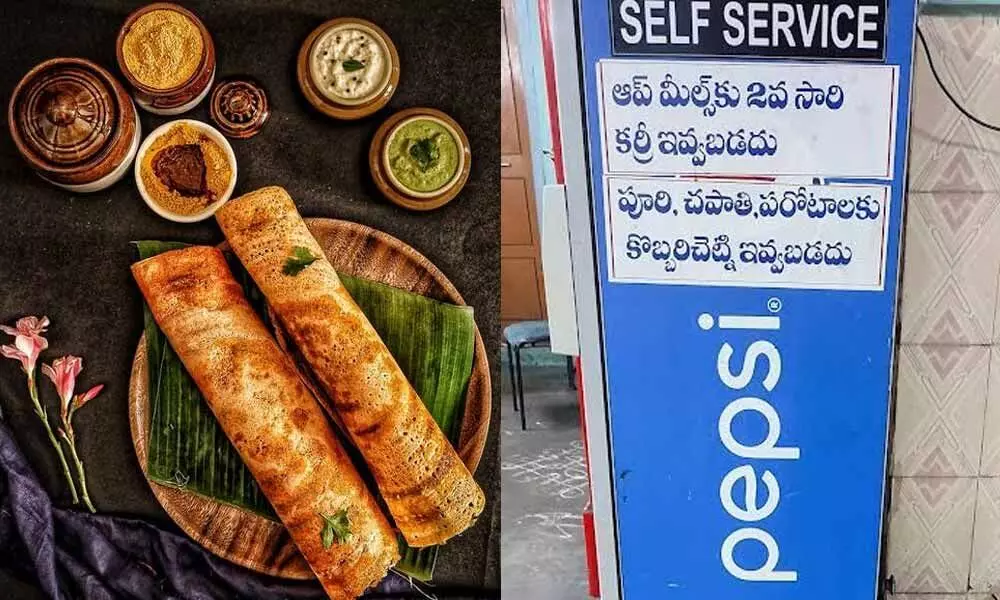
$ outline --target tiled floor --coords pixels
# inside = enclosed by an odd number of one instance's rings
[[[525,397],[529,430],[521,432],[519,415],[513,411],[508,377],[503,377],[501,436],[502,530],[501,595],[504,600],[582,600],[587,598],[585,554],[581,514],[586,501],[587,484],[578,413],[576,392],[568,388],[565,364],[551,367],[528,367],[524,369]]]

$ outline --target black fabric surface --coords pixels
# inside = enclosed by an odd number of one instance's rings
[[[63,509],[54,507],[17,445],[9,428],[0,421],[0,557],[7,569],[35,580],[44,593],[55,600],[82,598],[89,600],[151,599],[173,599],[210,600],[220,598],[281,598],[291,600],[318,600],[326,597],[316,582],[292,582],[259,575],[214,556],[186,537],[165,531],[145,521]],[[374,590],[364,596],[365,600],[385,599],[426,598],[428,592],[414,589],[406,579],[391,572]],[[460,592],[456,597],[468,597],[469,592]]]
[[[217,77],[251,74],[265,84],[274,111],[262,133],[249,140],[232,142],[240,167],[236,195],[275,183],[288,189],[303,215],[343,218],[373,226],[410,244],[443,270],[473,308],[487,349],[499,348],[499,6],[495,0],[355,0],[351,2],[240,0],[232,2],[182,2],[200,16],[212,34],[218,54]],[[171,531],[178,531],[156,501],[140,471],[129,432],[127,411],[129,371],[142,326],[140,297],[128,272],[131,239],[170,239],[200,243],[218,243],[222,237],[213,221],[184,226],[163,220],[144,206],[130,175],[107,191],[77,196],[47,184],[27,168],[6,130],[0,137],[0,317],[5,324],[24,314],[48,315],[52,321],[45,361],[70,352],[85,357],[80,389],[99,383],[108,384],[103,394],[78,413],[75,420],[80,454],[87,466],[92,499],[100,512],[145,520]],[[298,91],[293,68],[300,43],[316,25],[337,15],[368,18],[384,28],[398,46],[402,68],[400,87],[387,108],[369,118],[355,123],[336,122],[313,111]],[[432,106],[450,114],[466,129],[473,151],[472,172],[466,188],[451,204],[428,214],[409,213],[381,199],[367,172],[367,148],[378,124],[394,111],[413,106]],[[39,61],[58,56],[79,56],[95,60],[115,73],[114,43],[118,28],[137,3],[113,0],[64,2],[22,0],[0,2],[0,99],[5,109],[18,79]],[[490,355],[494,394],[490,441],[476,475],[487,496],[487,508],[475,527],[443,547],[435,573],[440,585],[476,586],[495,591],[499,584],[498,361]],[[69,498],[57,464],[27,399],[23,376],[14,360],[0,360],[0,401],[15,437],[57,506],[67,506]],[[0,597],[17,599],[40,597],[33,579],[0,565]],[[169,119],[140,113],[144,133]],[[56,398],[48,382],[40,382],[43,400],[54,406]],[[209,120],[204,103],[182,117]]]

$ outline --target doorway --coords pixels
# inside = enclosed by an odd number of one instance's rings
[[[512,0],[502,0],[501,35],[501,321],[503,325],[518,321],[545,320],[546,312],[540,255],[539,225],[533,185],[531,154],[525,98],[525,92],[517,41],[517,24]]]

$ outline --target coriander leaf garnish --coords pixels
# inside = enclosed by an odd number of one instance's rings
[[[366,65],[358,60],[352,59],[347,60],[343,61],[342,65],[345,72],[352,72],[363,69]]]
[[[409,147],[409,155],[417,162],[418,166],[422,171],[426,171],[436,163],[439,157],[439,148],[434,137],[420,139]]]
[[[342,543],[351,537],[350,522],[347,509],[342,509],[331,515],[319,514],[324,522],[321,532],[321,540],[325,549],[329,549],[335,543]]]
[[[285,275],[295,276],[319,258],[313,255],[308,248],[298,246],[293,248],[292,254],[286,259],[282,271]]]

